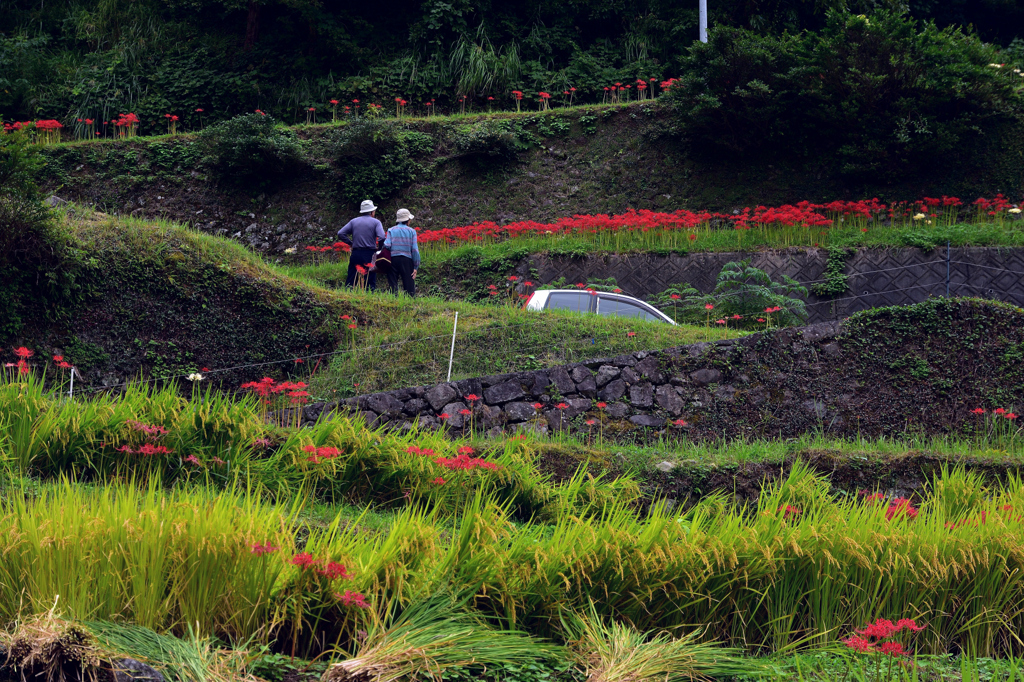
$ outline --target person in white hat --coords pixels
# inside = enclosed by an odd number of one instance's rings
[[[346,286],[353,286],[358,272],[357,268],[361,267],[369,271],[367,283],[370,290],[376,290],[376,272],[370,269],[372,258],[378,247],[378,241],[385,238],[385,234],[382,224],[375,216],[377,208],[371,200],[366,200],[361,203],[360,210],[360,216],[351,220],[338,232],[338,236],[341,241],[352,247],[346,281]]]
[[[416,230],[408,225],[414,217],[407,209],[402,208],[397,211],[396,218],[397,224],[387,230],[384,247],[390,250],[391,258],[391,266],[387,274],[388,281],[391,291],[397,293],[398,280],[401,279],[403,288],[410,296],[415,296],[415,278],[421,263]]]

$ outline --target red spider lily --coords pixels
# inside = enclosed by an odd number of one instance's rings
[[[463,446],[457,449],[457,454],[465,454],[470,455],[474,454],[473,448],[469,446]]]
[[[360,265],[356,265],[356,269],[358,274],[361,275],[366,275],[368,271],[364,266]]]
[[[467,409],[464,409],[460,410],[460,415],[467,416],[468,416],[472,414],[471,410]]]
[[[533,281],[524,281],[523,284],[524,286],[528,287],[532,287],[535,285],[531,282]]]
[[[860,653],[870,653],[874,651],[873,645],[866,639],[852,634],[850,637],[842,641],[846,646]]]
[[[330,560],[323,569],[317,569],[318,573],[326,577],[330,580],[343,579],[350,579],[351,577],[348,573],[346,567],[342,564]]]
[[[34,355],[33,351],[26,348],[27,347],[22,346],[14,349],[14,353],[19,359],[26,360]]]
[[[1008,420],[1015,420],[1017,417],[1016,413],[1010,412],[1006,414],[1005,413],[1004,418]]]
[[[519,277],[514,275],[508,277],[508,281],[515,282],[519,280]]]
[[[503,468],[495,463],[486,461],[481,458],[475,458],[465,454],[459,454],[453,458],[438,457],[433,460],[434,463],[450,470],[463,470],[470,471],[477,468],[487,469],[493,471],[499,471]]]
[[[320,561],[314,558],[312,554],[305,552],[296,555],[288,562],[291,564],[297,566],[303,569],[315,569],[319,566]]]
[[[214,464],[218,465],[219,466],[226,464],[226,462],[218,457],[216,455],[212,460]]]
[[[200,460],[194,455],[190,455],[184,459],[184,462],[197,466],[201,464]]]
[[[371,608],[371,604],[366,599],[365,595],[348,590],[347,590],[342,594],[337,594],[335,595],[342,604],[346,606],[362,608]]]
[[[348,320],[352,318],[348,315],[343,315],[339,318],[343,320]]]
[[[916,518],[920,511],[914,507],[909,499],[903,498],[894,498],[891,502],[889,507],[886,512],[886,519],[891,520],[896,517],[902,515],[911,520]]]
[[[196,111],[194,112],[199,113],[203,113],[204,111],[204,109],[200,108],[198,108],[194,110]]]
[[[722,325],[726,324],[726,320],[724,319],[718,319],[720,320],[716,320],[716,324]]]
[[[731,318],[731,319],[735,319],[737,320],[742,319],[742,316],[738,314],[734,314]]]
[[[435,454],[434,449],[422,449],[416,446],[409,446],[406,451],[408,453],[427,456],[434,456]]]
[[[986,410],[982,408],[978,407],[971,411],[974,414],[979,415],[986,414]]]
[[[337,105],[341,103],[338,100],[334,99],[333,99],[329,101],[329,103],[336,106]]]
[[[803,513],[797,508],[787,504],[779,507],[777,511],[783,513],[783,518],[788,519],[793,516],[797,516]]]
[[[348,327],[350,329],[356,329],[358,325],[355,323],[351,323],[353,324],[349,324]]]
[[[586,425],[591,426],[595,425],[598,421],[595,419],[589,419],[585,421]]]
[[[681,299],[681,296],[677,294],[672,294],[671,293],[670,298],[674,300],[679,299]]]
[[[763,323],[767,321],[763,318],[757,318],[757,320],[759,323]]]
[[[531,405],[534,409],[539,411],[540,410],[544,407],[542,403],[538,402]]]
[[[709,303],[705,305],[705,309],[708,310],[712,310],[714,309],[714,305]]]
[[[62,362],[64,359],[64,357],[60,355],[54,355],[52,359],[56,362]]]
[[[478,396],[475,394],[469,394],[465,396],[464,395],[465,401],[466,400],[472,403],[473,402],[480,400],[480,396]]]
[[[688,425],[688,423],[683,419],[679,419],[672,422],[674,426],[680,427],[684,427]]]
[[[437,477],[431,481],[433,484],[440,485],[444,485],[446,480],[441,477]]]
[[[627,337],[632,337],[636,336],[636,332],[630,331],[628,332],[627,333]]]
[[[618,288],[614,288],[616,289],[613,289],[613,293],[622,293],[622,290]]]
[[[998,408],[994,410],[993,409],[993,414],[998,415],[1002,415],[1006,413],[1006,410],[1003,408]]]
[[[251,553],[260,556],[277,551],[279,548],[271,545],[269,541],[265,543],[257,543],[252,545],[251,549]]]
[[[603,402],[599,402],[595,404],[597,408],[602,410],[607,407],[607,403]]]
[[[554,406],[559,410],[563,410],[568,409],[569,405],[563,402],[561,402]]]
[[[444,420],[450,419],[450,415],[447,413],[442,413],[439,415],[439,419]]]
[[[132,429],[146,434],[153,437],[158,437],[166,435],[169,431],[165,428],[158,425],[150,425],[134,420],[130,420],[125,423]]]

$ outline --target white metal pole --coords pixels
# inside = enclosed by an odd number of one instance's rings
[[[69,397],[73,398],[74,379],[75,371],[76,371],[73,367],[70,376],[70,380]]]
[[[707,0],[699,0],[699,37],[701,42],[706,43],[707,41],[707,27],[708,23],[707,12]]]
[[[448,373],[446,381],[450,382],[452,370],[455,343],[456,339],[456,335],[458,316],[458,311],[456,311],[455,316],[450,354]]]

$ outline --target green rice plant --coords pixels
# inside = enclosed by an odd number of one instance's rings
[[[271,597],[285,564],[254,553],[255,545],[271,546],[287,554],[294,541],[288,523],[295,509],[265,505],[255,490],[229,491],[217,496],[208,490],[161,492],[154,478],[145,489],[131,482],[91,490],[66,480],[33,499],[13,495],[0,500],[0,517],[3,527],[0,543],[0,618],[7,621],[49,609],[58,598],[64,612],[76,620],[114,620],[122,618],[148,628],[183,632],[187,624],[197,624],[204,636],[214,632],[241,641],[272,628],[274,607]]]
[[[553,649],[519,632],[499,630],[488,627],[480,616],[466,609],[468,597],[459,598],[446,593],[439,593],[402,605],[395,601],[390,602],[379,618],[369,628],[354,657],[331,666],[324,676],[325,682],[344,682],[350,680],[373,679],[379,682],[390,682],[423,676],[438,678],[448,669],[468,665],[496,665],[508,662],[551,657]]]
[[[616,620],[607,621],[598,616],[592,602],[587,614],[569,613],[563,620],[574,661],[589,682],[670,682],[695,681],[755,673],[763,667],[753,659],[742,659],[740,650],[723,648],[712,642],[701,642],[699,628],[682,637],[675,638],[664,632],[651,636]]]

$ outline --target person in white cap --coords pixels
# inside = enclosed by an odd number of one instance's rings
[[[385,239],[385,234],[382,224],[375,216],[377,208],[370,199],[361,202],[360,211],[360,216],[351,220],[338,232],[338,236],[341,241],[352,247],[346,281],[346,286],[354,286],[358,266],[369,270],[368,281],[368,286],[371,291],[376,289],[376,272],[370,269],[371,260],[378,247],[378,240]]]
[[[387,274],[389,286],[392,292],[397,293],[397,286],[399,277],[402,281],[403,289],[411,296],[415,296],[415,278],[421,263],[416,230],[408,225],[414,217],[407,209],[402,208],[397,211],[396,219],[397,225],[388,229],[384,243],[384,247],[390,250],[391,258],[391,266]]]

